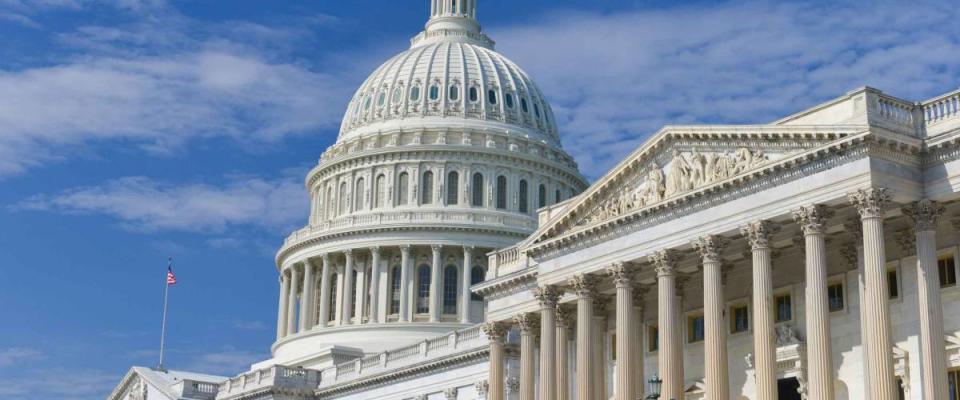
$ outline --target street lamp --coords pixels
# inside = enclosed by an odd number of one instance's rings
[[[652,378],[649,379],[648,383],[649,387],[648,394],[646,398],[648,400],[659,400],[661,393],[662,380],[655,373]]]

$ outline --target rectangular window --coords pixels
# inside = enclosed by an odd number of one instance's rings
[[[899,299],[899,291],[898,274],[896,268],[892,268],[887,271],[887,275],[889,296],[890,299]]]
[[[844,309],[844,293],[843,286],[842,282],[837,282],[828,285],[828,303],[830,312],[840,311]]]
[[[731,319],[731,333],[739,333],[749,331],[749,316],[748,307],[745,305],[736,305],[731,307],[730,311]]]
[[[948,396],[949,400],[960,400],[960,370],[952,370],[948,372]]]
[[[703,315],[698,315],[694,316],[688,316],[688,343],[693,343],[703,341],[705,336],[704,319]]]
[[[782,294],[784,295],[775,296],[776,316],[776,322],[784,322],[792,320],[792,303],[790,294]]]
[[[938,258],[938,264],[939,280],[941,288],[955,286],[956,284],[956,274],[955,263],[953,255],[949,255]]]
[[[648,341],[648,352],[656,352],[658,349],[658,342],[659,338],[658,333],[658,327],[655,325],[649,325],[648,328],[647,343]]]
[[[617,337],[614,333],[611,337],[611,348],[612,360],[615,361],[617,360],[617,345],[616,347],[617,341]]]

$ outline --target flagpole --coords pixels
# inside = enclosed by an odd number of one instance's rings
[[[164,296],[162,327],[160,345],[160,358],[157,370],[162,371],[166,371],[164,367],[165,334],[166,333],[167,310],[169,289],[170,285],[168,281],[168,276],[165,272],[164,279],[164,283],[165,287]],[[172,263],[172,258],[168,258],[168,271],[170,270]]]

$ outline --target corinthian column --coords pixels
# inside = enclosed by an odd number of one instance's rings
[[[866,362],[872,340],[870,333],[862,328],[866,325],[867,317],[866,306],[866,289],[863,259],[863,239],[862,224],[859,218],[851,218],[849,221],[844,223],[845,230],[853,236],[854,242],[852,246],[841,250],[841,253],[846,259],[851,268],[856,268],[857,272],[858,292],[858,314],[861,330],[861,359],[863,360],[862,383],[864,398],[872,399],[872,388],[869,384],[870,368],[870,363]]]
[[[608,268],[608,273],[612,278],[616,286],[616,339],[617,361],[615,394],[617,400],[634,400],[636,379],[635,370],[635,348],[637,341],[633,334],[635,326],[633,297],[634,291],[632,280],[632,274],[625,263],[619,262]]]
[[[569,359],[568,351],[569,337],[569,330],[573,322],[573,311],[558,304],[556,314],[556,341],[555,345],[556,363],[555,371],[556,381],[556,400],[570,400]],[[545,347],[541,347],[541,351],[549,351]]]
[[[610,303],[610,298],[598,294],[594,298],[594,322],[595,326],[592,340],[594,341],[592,354],[593,360],[592,376],[594,393],[592,398],[601,399],[605,399],[608,397],[606,391],[606,371],[608,366],[605,347],[607,335],[607,319]]]
[[[277,340],[279,340],[286,336],[287,320],[286,312],[288,307],[287,302],[289,301],[290,281],[287,275],[281,269],[280,278],[280,289],[279,302],[277,326]]]
[[[561,293],[555,286],[545,285],[537,288],[534,294],[540,303],[541,310],[540,357],[540,364],[539,377],[540,387],[539,400],[556,400],[556,354],[556,307]]]
[[[489,363],[490,361],[488,382],[489,393],[488,400],[504,400],[505,390],[504,361],[505,357],[504,340],[507,332],[507,328],[505,324],[501,322],[488,322],[482,326],[482,330],[487,337],[490,343],[490,348]]]
[[[520,365],[520,400],[535,400],[535,389],[536,385],[535,376],[535,337],[538,326],[536,318],[533,314],[526,313],[515,316],[514,321],[521,334]]]
[[[342,310],[341,314],[342,320],[340,321],[341,325],[352,324],[352,316],[351,309],[353,308],[354,270],[354,261],[352,251],[348,249],[343,252],[345,257],[345,263],[343,279],[343,294],[341,303]]]
[[[460,322],[465,324],[470,322],[471,293],[470,288],[471,284],[472,262],[472,258],[473,246],[463,246],[463,270],[461,276],[461,286],[462,286],[460,302]]]
[[[380,250],[379,246],[374,246],[370,248],[371,258],[371,273],[370,286],[368,289],[370,293],[369,308],[369,317],[370,323],[380,323],[379,313],[380,275]]]
[[[800,225],[805,238],[806,286],[805,306],[807,339],[808,384],[808,399],[834,400],[833,384],[832,351],[831,344],[827,292],[825,236],[826,230],[826,220],[833,213],[824,205],[813,205],[794,210],[794,218]]]
[[[725,305],[723,291],[720,251],[725,241],[722,237],[712,235],[699,238],[693,245],[701,256],[703,264],[704,296],[705,359],[705,370],[706,400],[725,400],[729,399],[726,333],[723,317]]]
[[[440,302],[441,273],[442,269],[441,264],[442,245],[432,245],[432,261],[429,300],[429,322],[440,322],[441,305]]]
[[[895,400],[897,396],[896,383],[893,365],[891,331],[888,300],[889,296],[887,281],[883,226],[883,209],[890,199],[889,193],[883,188],[862,189],[850,195],[850,201],[856,206],[862,220],[864,247],[864,272],[866,291],[866,321],[862,328],[872,333],[869,337],[870,343],[866,360],[870,366],[868,384],[872,388],[874,397],[880,400]]]
[[[629,340],[632,342],[633,356],[631,367],[633,372],[630,378],[635,380],[634,387],[634,392],[632,399],[643,399],[645,386],[644,359],[644,336],[642,330],[643,326],[643,307],[645,303],[645,295],[646,289],[641,289],[638,287],[633,290],[633,322],[631,334]]]
[[[661,399],[680,399],[683,395],[683,381],[682,370],[676,367],[682,362],[681,345],[678,334],[677,317],[676,265],[677,257],[671,250],[661,250],[650,256],[650,262],[655,265],[657,275],[658,293],[658,334],[659,338],[658,365],[663,380],[661,395]]]
[[[330,281],[331,277],[331,265],[328,254],[323,254],[322,258],[320,302],[319,324],[321,327],[325,327],[329,324],[330,294],[332,286]]]
[[[769,221],[758,221],[741,228],[741,232],[748,240],[752,249],[753,301],[753,329],[756,391],[758,400],[777,400],[776,363],[776,352],[775,337],[771,255],[770,236],[776,229]]]
[[[304,281],[303,292],[301,299],[299,321],[299,327],[300,331],[306,331],[312,328],[313,324],[312,318],[313,314],[313,307],[315,300],[315,286],[314,267],[308,259],[303,261],[304,275]]]
[[[906,206],[903,210],[915,223],[918,285],[918,305],[920,328],[921,371],[924,399],[948,399],[948,389],[946,378],[947,362],[943,343],[944,333],[936,249],[936,225],[938,217],[943,213],[943,206],[936,202],[928,200],[922,200]]]
[[[594,397],[594,389],[592,379],[593,369],[599,366],[593,365],[594,313],[594,299],[596,295],[596,279],[593,275],[578,274],[570,279],[570,284],[575,289],[577,296],[577,329],[576,348],[577,366],[576,371],[577,399],[590,399]]]
[[[287,335],[291,335],[297,333],[297,296],[302,286],[302,276],[296,266],[297,265],[291,265],[289,269],[291,276],[291,281],[288,301],[287,304],[288,307],[286,315],[287,325]]]
[[[409,286],[411,269],[410,260],[410,255],[411,245],[403,245],[400,247],[401,251],[401,285],[400,289],[401,293],[400,298],[399,322],[410,322],[410,302],[411,290]]]

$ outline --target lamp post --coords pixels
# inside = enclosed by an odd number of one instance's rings
[[[644,398],[647,400],[659,400],[661,393],[662,381],[656,373],[648,380],[649,390],[648,389],[649,394]]]

